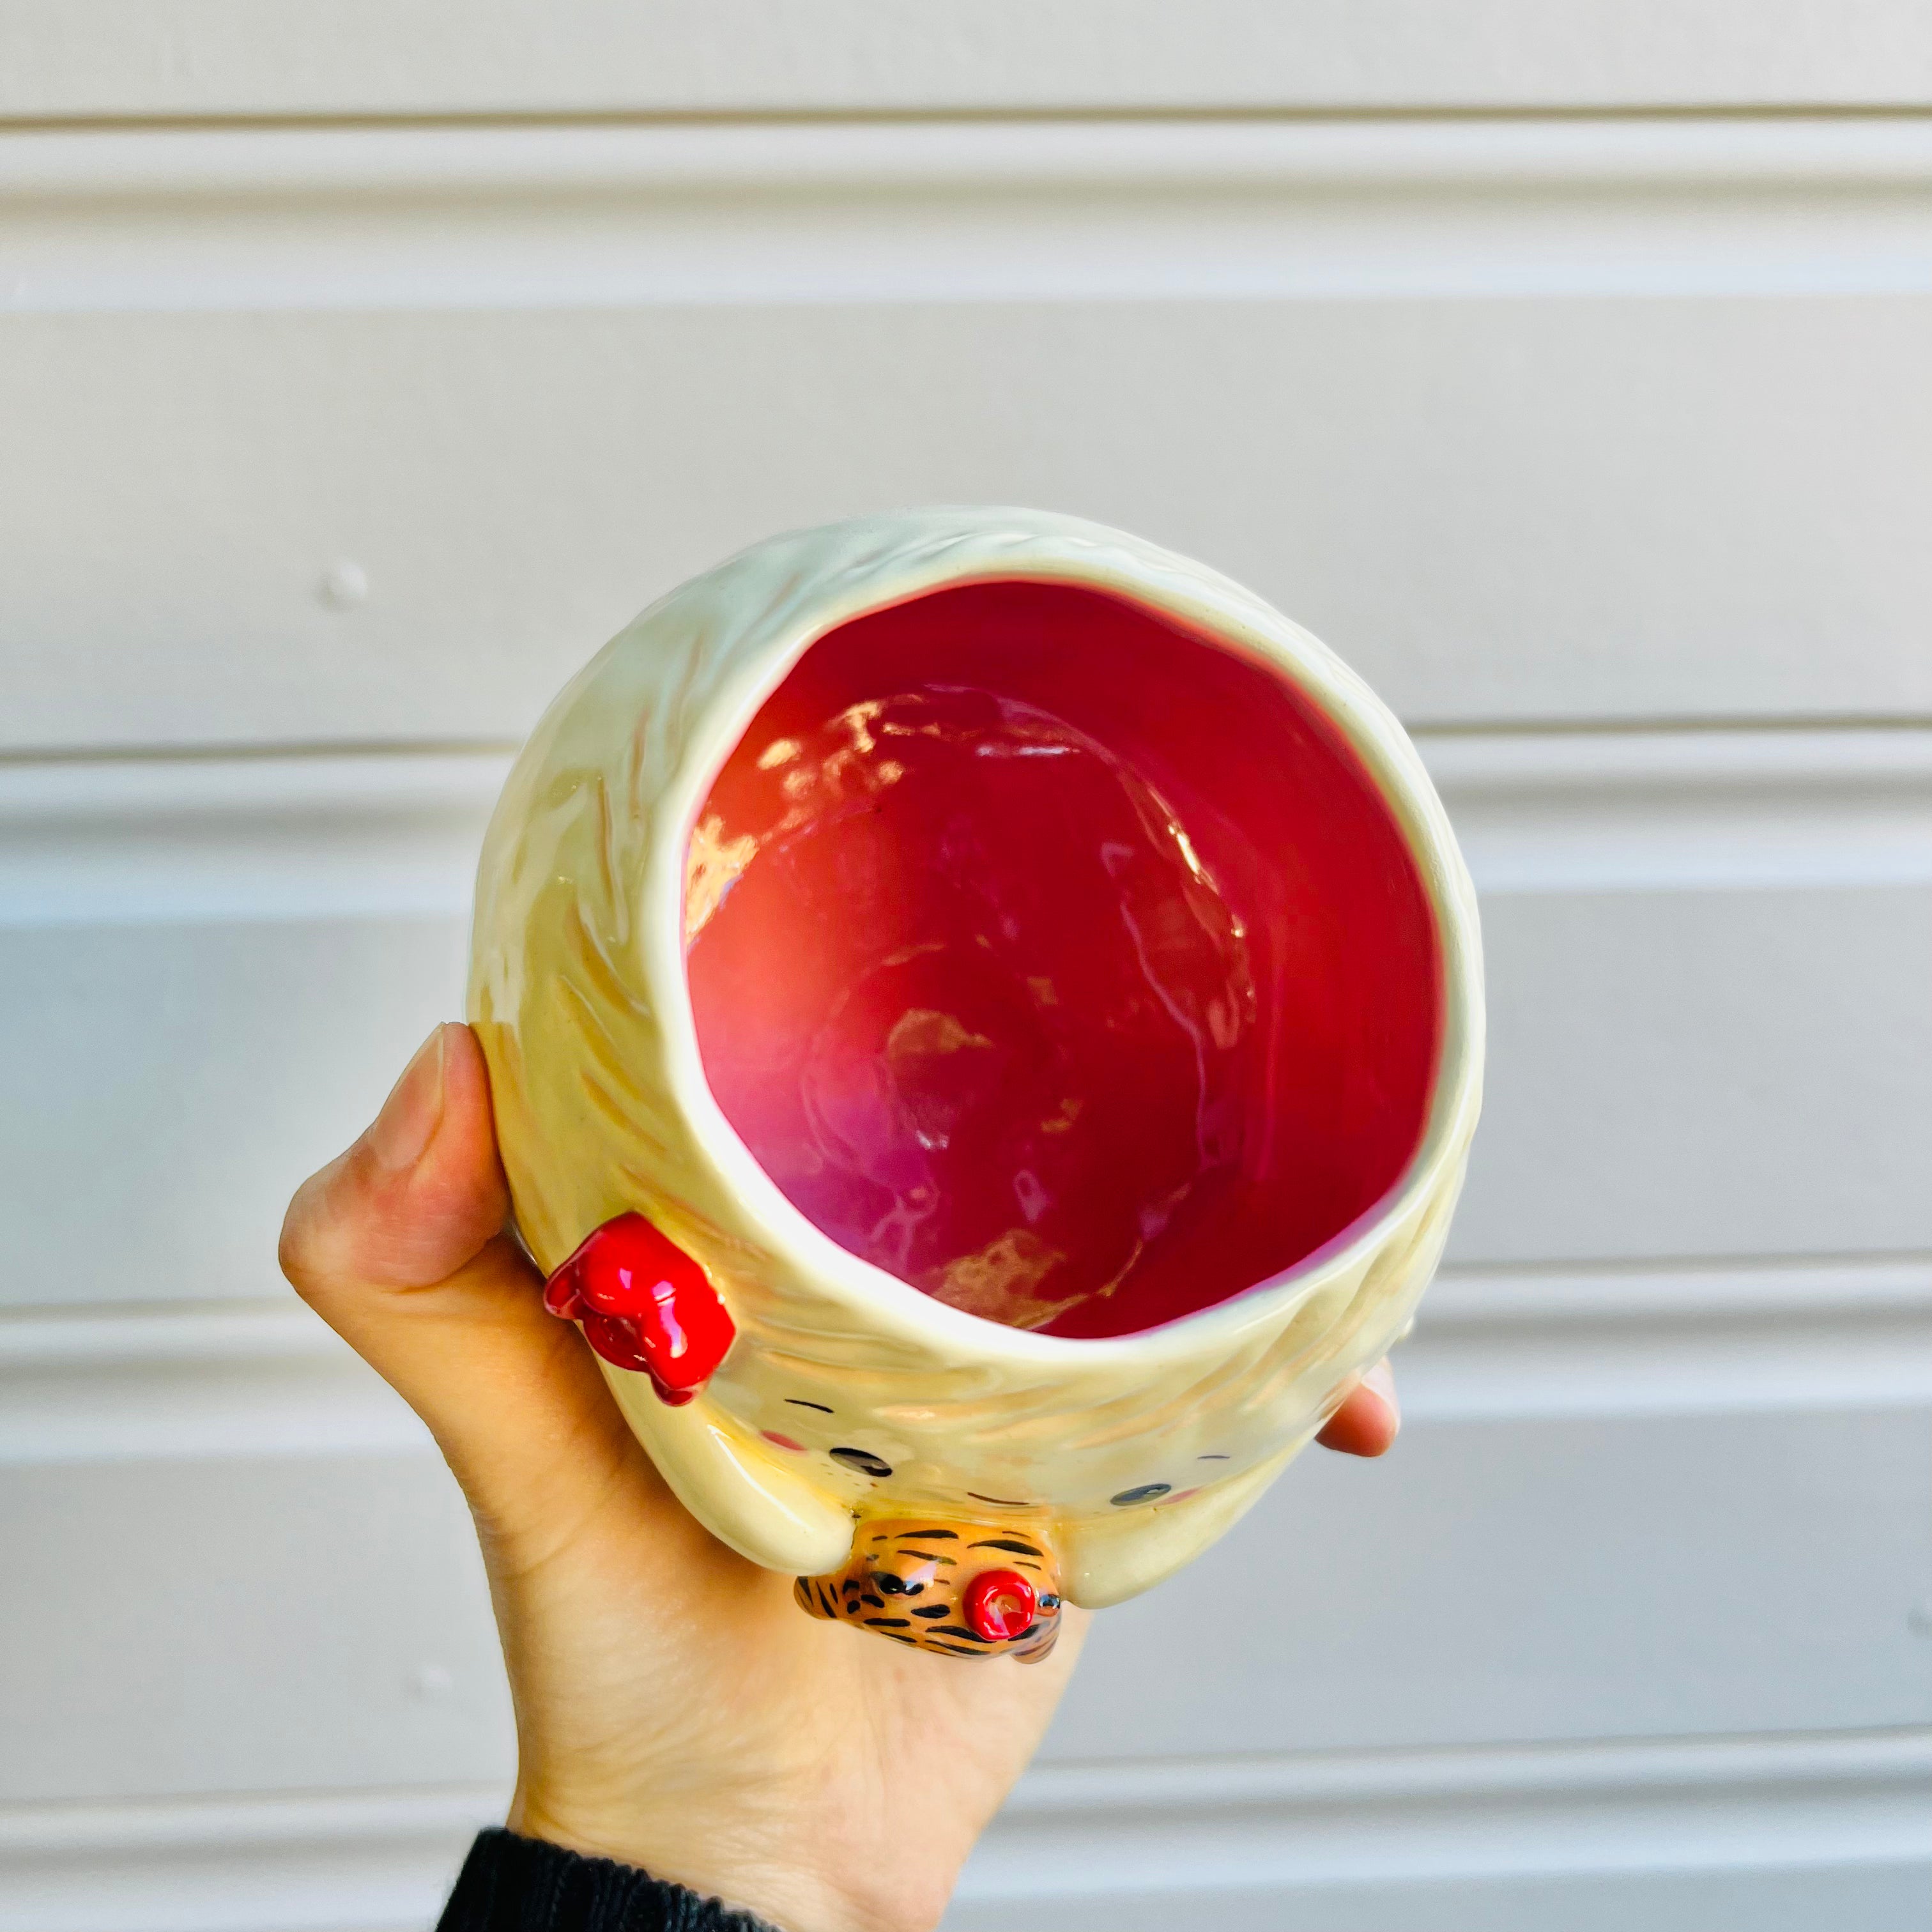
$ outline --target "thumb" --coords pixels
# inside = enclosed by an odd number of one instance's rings
[[[544,1492],[568,1478],[580,1480],[586,1449],[603,1460],[627,1453],[621,1422],[574,1329],[544,1312],[538,1273],[503,1230],[508,1195],[495,1145],[487,1068],[475,1036],[466,1025],[441,1024],[416,1053],[370,1126],[347,1151],[303,1184],[288,1209],[279,1250],[284,1272],[304,1300],[399,1392],[429,1427],[477,1511],[506,1530],[546,1508]]]

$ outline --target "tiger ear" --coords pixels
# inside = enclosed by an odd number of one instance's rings
[[[800,1576],[795,1581],[794,1592],[795,1601],[811,1616],[823,1620],[835,1620],[838,1614],[838,1597],[826,1578],[816,1579]]]

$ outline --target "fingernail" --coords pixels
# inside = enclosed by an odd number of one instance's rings
[[[368,1134],[368,1142],[380,1166],[394,1172],[412,1168],[426,1150],[442,1118],[444,1102],[444,1029],[440,1024],[418,1050],[389,1095]]]
[[[1396,1393],[1393,1369],[1386,1358],[1364,1376],[1362,1385],[1372,1391],[1387,1408],[1394,1430],[1399,1432],[1401,1423],[1401,1410]]]

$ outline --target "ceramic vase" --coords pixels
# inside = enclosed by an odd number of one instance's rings
[[[517,1224],[560,1316],[579,1322],[627,1419],[681,1501],[716,1536],[756,1564],[795,1576],[802,1607],[907,1645],[958,1658],[1044,1654],[1064,1604],[1111,1605],[1159,1582],[1227,1530],[1406,1328],[1442,1250],[1478,1113],[1484,1040],[1480,946],[1472,890],[1441,804],[1408,737],[1364,683],[1314,638],[1223,577],[1123,533],[1064,517],[1008,509],[934,509],[848,522],[765,542],[670,593],[608,644],[554,702],[517,760],[488,833],[478,880],[468,1014],[484,1046]]]

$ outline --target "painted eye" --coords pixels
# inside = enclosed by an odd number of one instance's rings
[[[1154,1500],[1169,1493],[1172,1486],[1165,1483],[1153,1483],[1124,1490],[1110,1498],[1114,1506],[1124,1507]]]
[[[851,1447],[834,1448],[830,1453],[833,1460],[858,1472],[877,1479],[888,1478],[893,1473],[892,1466],[878,1456],[862,1449]]]

